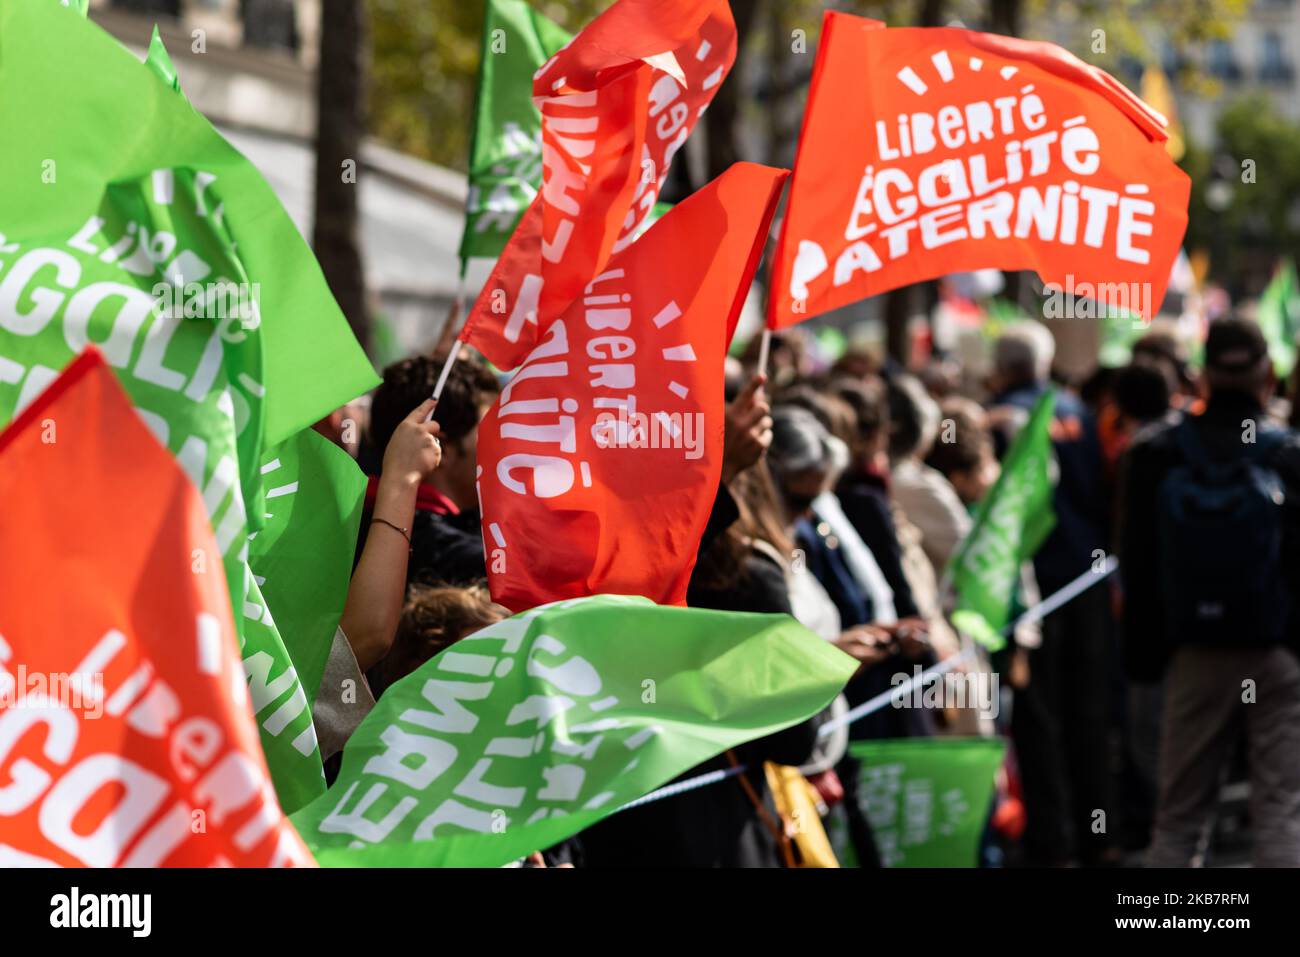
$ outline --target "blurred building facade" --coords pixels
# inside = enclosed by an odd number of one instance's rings
[[[315,69],[319,51],[320,0],[91,0],[90,17],[143,59],[155,23],[173,61],[186,96],[264,175],[305,237],[312,235],[316,116]],[[459,272],[458,248],[467,188],[464,175],[368,142],[358,158],[362,241],[367,283],[380,329],[373,358],[379,361],[432,345],[455,297]]]
[[[1162,68],[1169,77],[1176,78],[1189,55],[1201,73],[1214,81],[1215,89],[1207,95],[1205,89],[1190,90],[1175,81],[1173,89],[1182,123],[1194,142],[1209,145],[1215,142],[1215,123],[1224,108],[1247,93],[1261,92],[1268,95],[1279,113],[1293,122],[1300,122],[1300,86],[1297,82],[1297,56],[1300,52],[1300,3],[1295,0],[1255,0],[1241,20],[1234,25],[1228,38],[1210,41],[1192,53],[1180,52],[1167,42],[1159,44]]]

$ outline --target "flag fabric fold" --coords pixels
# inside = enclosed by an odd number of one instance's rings
[[[499,256],[523,214],[536,195],[542,179],[540,113],[532,98],[532,77],[545,62],[572,39],[571,35],[522,0],[487,0],[469,165],[469,194],[466,205],[466,219],[460,247],[461,264],[471,258],[492,258]]]
[[[778,329],[867,297],[941,275],[986,268],[1035,270],[1052,291],[1062,289],[1151,318],[1159,307],[1186,227],[1190,180],[1168,156],[1163,118],[1105,72],[1052,45],[952,28],[887,28],[881,23],[831,11],[825,14],[783,226],[773,262],[768,325]]]
[[[630,245],[652,212],[672,161],[736,59],[736,31],[727,0],[618,0],[539,69],[532,92],[541,114],[543,187],[522,217],[468,315],[460,336],[501,369],[514,369],[532,349],[554,319],[578,299],[586,285],[601,272],[612,255]]]
[[[255,730],[217,544],[200,493],[140,420],[103,357],[92,348],[76,360],[0,436],[0,525],[0,554],[7,556],[0,584],[0,758],[8,785],[0,810],[0,866],[310,865],[313,861],[277,803]]]
[[[995,777],[1005,755],[1005,742],[998,738],[965,738],[931,737],[853,742],[849,751],[861,766],[856,793],[872,830],[882,867],[977,867],[979,851],[995,792]],[[853,853],[846,833],[835,842],[837,852],[847,857]]]
[[[607,593],[643,595],[663,604],[681,604],[719,480],[724,426],[723,369],[726,349],[758,261],[787,171],[750,164],[738,164],[672,209],[587,285],[584,296],[549,326],[543,339],[524,359],[478,428],[478,483],[489,583],[494,600],[515,611],[560,599]]]
[[[156,33],[144,66],[99,27],[42,2],[0,5],[0,91],[40,89],[43,97],[0,96],[0,124],[6,132],[0,175],[14,187],[0,192],[0,421],[11,420],[88,344],[98,345],[141,417],[200,489],[215,533],[267,753],[282,803],[292,810],[325,788],[306,690],[249,564],[249,535],[262,527],[268,513],[261,476],[267,453],[377,382],[306,244],[262,177],[178,92],[167,54]]]
[[[827,705],[856,669],[856,662],[788,617],[659,607],[643,598],[600,596],[538,608],[490,626],[463,639],[388,689],[345,747],[339,777],[327,794],[292,817],[322,866],[501,866],[561,841],[726,749],[803,721]]]

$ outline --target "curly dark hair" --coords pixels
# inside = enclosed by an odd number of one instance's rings
[[[384,369],[382,382],[373,394],[370,413],[369,441],[373,451],[380,457],[400,422],[431,395],[445,360],[445,355],[421,356],[401,360]],[[440,437],[443,442],[459,442],[476,427],[484,406],[490,403],[500,391],[498,380],[483,361],[475,355],[463,354],[452,368],[434,414],[434,419],[441,427]]]
[[[392,647],[387,656],[370,669],[367,675],[373,694],[378,697],[389,687],[466,635],[488,626],[509,615],[508,611],[493,603],[485,586],[477,584],[466,587],[417,585],[410,586]]]

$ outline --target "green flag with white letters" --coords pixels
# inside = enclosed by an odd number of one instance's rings
[[[978,862],[978,850],[994,793],[995,775],[1003,760],[1006,745],[1000,738],[960,738],[932,737],[853,742],[849,752],[860,764],[857,797],[869,822],[882,867],[975,867]],[[832,842],[843,865],[852,863],[852,848],[845,831],[832,832]]]
[[[461,640],[385,691],[344,749],[340,777],[326,794],[293,816],[293,823],[323,866],[500,866],[563,840],[726,749],[804,721],[827,705],[857,668],[857,663],[789,617],[658,606],[641,597],[598,596],[554,603],[514,616]]]
[[[159,44],[144,66],[104,30],[49,3],[0,3],[0,124],[6,142],[0,154],[0,224],[0,424],[7,423],[89,343],[100,348],[146,423],[195,481],[211,518],[220,555],[193,558],[223,563],[265,750],[283,805],[290,811],[324,788],[307,698],[249,561],[249,537],[268,521],[261,471],[268,452],[376,383],[377,378],[346,323],[308,247],[261,175],[194,110],[159,68],[167,59]]]
[[[540,187],[542,179],[541,116],[532,99],[532,76],[548,59],[571,39],[571,35],[521,0],[487,0],[469,167],[469,194],[460,252],[462,261],[475,257],[496,259]]]

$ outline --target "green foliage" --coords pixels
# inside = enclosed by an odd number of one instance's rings
[[[472,112],[480,57],[485,0],[368,0],[371,17],[372,54],[369,84],[369,127],[371,134],[397,149],[446,166],[464,170],[467,164]],[[610,4],[610,0],[553,0],[533,3],[539,11],[574,32]]]
[[[1300,167],[1294,160],[1300,153],[1300,127],[1281,116],[1267,96],[1256,94],[1236,101],[1221,113],[1217,126],[1218,147],[1212,153],[1202,148],[1191,148],[1181,164],[1193,179],[1187,246],[1210,249],[1212,276],[1236,286],[1248,268],[1261,273],[1280,255],[1295,255],[1300,249],[1300,231],[1297,220],[1297,199],[1300,195]],[[1214,190],[1221,194],[1218,209],[1212,204]]]

